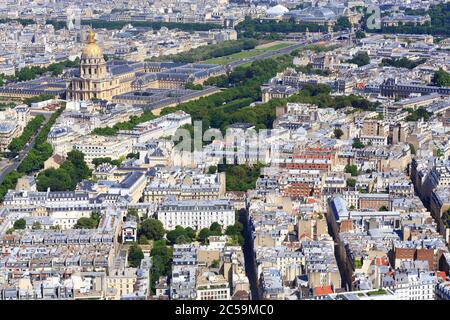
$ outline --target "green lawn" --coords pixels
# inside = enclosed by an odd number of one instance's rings
[[[370,296],[381,295],[386,294],[386,291],[382,289],[380,289],[376,290],[367,292],[367,295]]]
[[[292,43],[285,42],[281,42],[268,47],[260,48],[256,48],[249,50],[240,52],[226,56],[208,59],[203,61],[203,63],[218,64],[225,64],[238,60],[251,57],[256,56],[265,52],[266,51],[271,51],[280,49],[290,45]]]

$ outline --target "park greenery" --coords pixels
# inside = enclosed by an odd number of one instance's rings
[[[359,68],[360,67],[366,65],[370,63],[370,58],[367,53],[368,52],[359,52],[353,56],[354,57],[346,61],[348,63],[350,63],[357,64]]]
[[[91,212],[91,213],[90,217],[83,217],[79,218],[74,226],[74,229],[94,229],[98,227],[100,219],[100,216],[98,212]]]
[[[450,73],[440,68],[439,70],[434,73],[432,80],[432,84],[439,87],[446,87],[450,86]]]
[[[348,178],[346,181],[347,188],[348,187],[353,187],[353,189],[356,185],[356,180],[352,178]]]
[[[159,220],[151,218],[147,218],[149,219],[145,219],[142,223],[141,222],[138,228],[138,237],[144,236],[148,240],[161,240],[165,234],[166,233],[164,229],[163,224]]]
[[[338,31],[348,30],[351,29],[352,25],[349,20],[348,17],[344,16],[340,16],[333,27],[333,31],[337,32]]]
[[[2,111],[9,108],[14,108],[16,105],[16,103],[12,102],[0,102],[0,111]],[[1,88],[1,84],[0,86]]]
[[[337,128],[336,127],[333,131],[333,133],[336,139],[340,139],[344,133],[342,130],[343,129]]]
[[[185,85],[185,89],[194,90],[203,90],[203,86],[200,84],[195,84],[191,82],[190,82]]]
[[[25,174],[29,174],[40,169],[44,166],[44,162],[52,155],[53,151],[51,145],[46,140],[51,127],[55,122],[57,118],[65,108],[63,106],[54,113],[53,113],[49,120],[41,129],[36,138],[33,148],[28,153],[17,169],[6,174],[0,186],[0,202],[3,201],[5,196],[9,189],[15,189],[18,179]]]
[[[195,48],[188,51],[172,55],[168,55],[159,57],[152,58],[151,60],[156,61],[165,61],[169,60],[175,62],[189,63],[198,62],[209,59],[214,58],[226,56],[240,52],[244,50],[249,50],[254,48],[258,45],[258,41],[254,39],[241,39],[239,40],[230,40],[221,42],[216,44]]]
[[[36,181],[38,191],[47,191],[48,187],[52,191],[66,191],[75,190],[77,184],[81,181],[90,177],[91,175],[91,171],[84,160],[84,153],[74,149],[67,154],[67,158],[58,169],[51,168],[41,171],[38,175]]]
[[[166,237],[170,244],[183,244],[190,243],[195,239],[196,235],[195,231],[190,227],[184,228],[182,226],[178,225],[173,230],[167,231]]]
[[[102,157],[98,158],[94,158],[92,161],[92,164],[96,167],[102,164],[107,163],[118,167],[121,166],[122,163],[124,159],[118,158],[120,159],[114,159],[114,160],[110,157]]]
[[[357,176],[358,174],[358,170],[356,165],[352,165],[348,164],[345,167],[345,171],[346,173],[350,173],[352,177]]]
[[[217,167],[218,166],[212,165],[208,167],[208,174],[213,174],[217,173]]]
[[[356,149],[361,149],[365,147],[365,145],[361,142],[360,138],[354,138],[352,143],[352,147]]]
[[[167,245],[165,240],[158,240],[153,242],[152,249],[150,255],[152,259],[151,269],[150,274],[150,287],[153,294],[155,293],[155,285],[159,280],[161,276],[170,276],[172,269],[172,261],[173,249]]]
[[[135,152],[137,153],[129,153],[126,155],[126,159],[139,159],[140,155],[139,152]]]
[[[407,117],[404,119],[407,121],[417,121],[423,118],[424,121],[428,121],[432,115],[432,113],[427,111],[425,108],[421,107],[420,107],[416,109],[408,108],[405,109],[408,113]]]
[[[218,168],[219,172],[226,172],[226,191],[245,191],[255,188],[256,180],[259,179],[261,168],[265,165],[258,163],[251,167],[246,165],[220,164]]]
[[[0,185],[0,202],[2,202],[9,189],[15,189],[18,180],[22,175],[23,177],[23,173],[20,173],[15,170],[14,170],[5,175],[5,176],[1,184]]]
[[[38,221],[34,221],[36,222],[33,222],[32,226],[32,230],[41,230],[42,228],[42,224]]]
[[[43,115],[38,115],[35,117],[30,121],[28,123],[25,127],[21,135],[12,139],[8,147],[11,153],[15,154],[22,150],[39,128],[43,123],[45,119]]]
[[[16,82],[27,81],[35,79],[49,72],[53,76],[58,76],[62,74],[65,68],[74,68],[78,67],[80,62],[79,58],[77,58],[73,61],[69,60],[65,60],[60,62],[52,63],[46,67],[34,66],[28,66],[16,71],[16,74],[12,76],[0,75],[0,80],[3,82],[9,81],[12,82]]]
[[[425,62],[427,60],[425,59],[411,60],[405,57],[399,59],[395,58],[391,59],[387,58],[382,59],[381,66],[390,66],[398,68],[403,68],[412,69]]]
[[[56,120],[63,111],[65,107],[63,106],[53,113],[49,120],[41,129],[36,138],[34,145],[27,155],[20,164],[17,170],[20,173],[25,174],[29,174],[35,171],[42,169],[46,160],[53,155],[53,151],[52,147],[47,141],[47,137],[50,130],[56,121]]]
[[[16,220],[13,225],[13,229],[15,230],[19,230],[27,228],[26,227],[26,223],[25,219],[21,218],[21,219]]]
[[[136,268],[140,266],[141,261],[144,257],[143,251],[139,245],[135,243],[134,243],[129,247],[128,254],[128,262],[130,267],[132,267]]]
[[[220,129],[224,131],[228,125],[237,122],[246,122],[265,127],[270,127],[275,115],[274,110],[267,104],[249,107],[250,102],[260,100],[260,86],[265,82],[288,66],[292,66],[292,62],[289,56],[284,55],[275,58],[256,61],[247,67],[238,67],[227,75],[212,78],[205,82],[205,85],[216,85],[227,88],[227,89],[209,96],[201,98],[195,101],[191,101],[180,104],[174,107],[168,107],[162,110],[161,116],[178,110],[182,110],[190,114],[193,120],[201,120],[203,123],[203,129],[205,130],[211,127]]]
[[[48,93],[43,93],[36,96],[31,97],[23,99],[23,103],[29,105],[30,105],[33,103],[35,103],[52,99],[56,98],[54,97],[56,96]]]

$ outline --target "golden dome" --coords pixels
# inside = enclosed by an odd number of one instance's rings
[[[103,53],[101,48],[96,44],[95,40],[95,36],[92,30],[91,32],[90,30],[88,38],[88,43],[84,48],[82,52],[82,59],[92,59],[103,58]]]

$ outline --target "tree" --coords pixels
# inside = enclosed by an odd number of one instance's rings
[[[204,244],[206,243],[208,238],[210,235],[210,230],[208,228],[204,228],[202,229],[201,229],[198,236],[198,240],[202,242]]]
[[[133,208],[128,208],[126,218],[128,220],[133,219],[137,222],[139,222],[139,215],[137,209]]]
[[[185,229],[181,226],[177,225],[174,230],[168,231],[166,235],[167,240],[172,244],[175,244],[178,238],[182,236],[185,236]]]
[[[50,168],[40,172],[36,180],[37,189],[40,191],[46,191],[49,187],[51,191],[63,191],[70,190],[74,187],[73,182],[69,174],[65,170],[61,170],[53,168]]]
[[[338,139],[340,139],[344,133],[340,128],[335,128],[333,132],[335,137]]]
[[[356,183],[356,180],[352,178],[348,178],[346,181],[347,187],[355,187]]]
[[[442,87],[446,87],[450,86],[450,73],[447,72],[441,68],[439,70],[435,72],[432,79],[432,83],[436,86]]]
[[[66,161],[58,169],[50,168],[40,172],[37,178],[37,189],[40,191],[45,191],[49,188],[53,191],[60,191],[75,190],[77,183],[91,176],[91,170],[89,169],[84,161],[84,154],[77,150],[73,150],[68,153]]]
[[[153,246],[150,254],[152,258],[151,272],[150,273],[151,277],[150,282],[150,286],[153,293],[155,284],[159,281],[160,276],[168,276],[171,274],[172,264],[172,249],[168,248],[164,240],[153,241]]]
[[[67,156],[67,160],[71,162],[75,167],[78,181],[89,178],[91,175],[91,171],[84,160],[84,155],[81,151],[74,149],[68,153]]]
[[[190,238],[190,239],[194,239],[196,235],[196,233],[191,227],[187,227],[186,229],[185,227],[185,232],[186,236]]]
[[[222,227],[219,223],[215,222],[213,222],[210,227],[209,229],[210,231],[210,235],[222,235]]]
[[[38,230],[42,229],[42,226],[40,222],[37,221],[32,224],[32,229],[34,230]]]
[[[414,110],[411,108],[406,108],[405,110],[409,113],[407,117],[404,119],[407,121],[418,121],[419,119],[423,119],[425,122],[429,120],[432,114],[432,112],[427,111],[424,107],[420,107]]]
[[[238,245],[242,246],[244,243],[243,229],[243,225],[238,220],[239,215],[240,214],[236,213],[237,217],[236,221],[234,225],[231,225],[226,228],[225,233],[229,238],[229,243],[232,245]]]
[[[344,30],[349,29],[353,26],[352,25],[349,20],[348,17],[342,16],[338,18],[333,28],[334,31],[340,31]]]
[[[398,68],[402,68],[413,69],[419,65],[424,63],[425,61],[426,63],[426,59],[412,60],[407,59],[409,58],[404,57],[400,59],[388,59],[384,58],[381,63],[380,66],[392,66]]]
[[[141,235],[138,240],[139,244],[144,244],[142,245],[148,244],[149,241],[148,240],[146,236],[145,235]]]
[[[79,218],[74,226],[74,229],[94,229],[97,227],[95,222],[93,219],[86,217],[82,217],[80,218]]]
[[[159,220],[151,218],[144,220],[141,224],[138,234],[143,235],[144,235],[150,240],[161,240],[165,233],[165,231],[163,225]]]
[[[381,206],[379,209],[379,211],[389,211],[389,208],[386,206]]]
[[[99,213],[95,212],[92,212],[90,217],[82,217],[79,219],[77,221],[74,227],[74,229],[93,229],[97,228],[99,223],[100,219]]]
[[[349,165],[349,164],[345,166],[345,171],[346,173],[350,173],[352,177],[353,176],[357,176],[358,174],[358,170],[356,165]]]
[[[446,228],[450,228],[450,209],[447,210],[443,213],[441,218]]]
[[[186,244],[190,243],[192,239],[191,239],[185,235],[180,235],[180,236],[176,238],[175,243],[178,244]]]
[[[415,155],[416,154],[416,150],[413,144],[410,143],[409,146],[410,146],[410,150],[411,154]]]
[[[356,39],[361,39],[366,37],[366,35],[364,31],[360,30],[359,30],[357,31],[356,31],[355,35]]]
[[[26,223],[25,219],[21,218],[21,219],[16,220],[13,225],[13,228],[16,230],[21,229],[25,229],[26,227]]]
[[[188,82],[187,84],[186,82],[185,89],[196,90],[203,90],[203,86],[200,84],[195,84],[191,82]]]
[[[370,58],[367,52],[359,52],[351,59],[347,60],[348,64],[349,63],[357,64],[359,68],[360,67],[366,65],[370,63]]]
[[[144,257],[142,250],[139,245],[135,244],[134,244],[129,247],[128,256],[129,267],[139,267],[141,261]]]
[[[220,261],[218,259],[214,259],[211,264],[211,267],[214,268],[219,268],[220,265]]]
[[[137,153],[128,153],[126,157],[128,159],[139,159],[139,152],[135,152]]]
[[[353,140],[352,147],[356,149],[361,149],[365,147],[365,146],[361,141],[359,138],[354,138]]]
[[[42,124],[43,123],[45,119],[42,115],[39,115],[35,117],[30,121],[28,123],[25,127],[21,135],[12,139],[8,147],[8,148],[12,153],[16,153],[20,151],[24,148],[26,144],[36,132]]]
[[[217,166],[211,165],[213,166],[209,166],[208,171],[209,174],[215,174],[217,171]]]

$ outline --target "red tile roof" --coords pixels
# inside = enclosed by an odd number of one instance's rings
[[[415,249],[413,248],[395,248],[395,259],[407,259],[414,260]]]
[[[314,296],[320,296],[329,294],[333,294],[334,292],[332,286],[328,285],[329,286],[323,286],[313,288]]]
[[[446,276],[445,272],[441,271],[437,271],[436,273],[437,277],[443,279],[441,280],[446,281]]]

